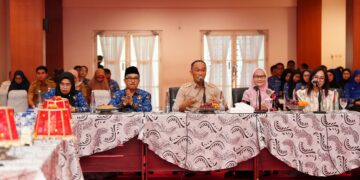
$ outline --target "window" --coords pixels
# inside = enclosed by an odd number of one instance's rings
[[[250,85],[252,70],[257,67],[265,68],[265,54],[266,50],[265,46],[266,38],[266,32],[262,31],[204,31],[202,36],[203,48],[203,58],[208,67],[206,80],[218,86],[223,92],[223,94],[228,104],[232,104],[231,92],[231,88],[242,87],[247,87]]]
[[[153,110],[159,110],[159,37],[158,33],[152,31],[146,32],[124,32],[103,32],[97,35],[97,55],[101,55],[104,57],[103,66],[110,69],[112,73],[112,78],[118,82],[121,89],[125,88],[125,84],[123,80],[126,67],[135,66],[139,69],[141,81],[140,80],[139,88],[147,91],[151,93]]]

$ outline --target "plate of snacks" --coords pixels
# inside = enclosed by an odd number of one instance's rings
[[[288,109],[292,111],[297,112],[302,111],[308,104],[307,102],[303,101],[289,101],[287,104]]]
[[[102,112],[110,112],[114,110],[118,110],[117,109],[115,106],[111,105],[100,105],[96,107],[96,110]]]
[[[217,103],[203,103],[202,105],[201,103],[199,110],[198,109],[199,113],[215,113],[215,110],[218,110],[220,107],[221,106]]]

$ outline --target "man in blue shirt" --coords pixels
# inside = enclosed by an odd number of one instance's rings
[[[268,79],[268,88],[269,88],[275,91],[275,92],[278,97],[280,96],[281,84],[281,79],[280,79],[283,69],[283,64],[281,63],[279,63],[274,66],[271,71],[274,70],[274,74],[270,77]]]
[[[139,89],[138,88],[139,83],[140,81],[140,77],[139,72],[137,68],[133,66],[129,66],[125,71],[124,81],[126,85],[126,88],[122,90],[119,90],[115,92],[115,97],[112,98],[109,104],[111,104],[115,106],[120,108],[120,111],[125,112],[149,112],[152,110],[151,99],[151,94],[143,90]]]

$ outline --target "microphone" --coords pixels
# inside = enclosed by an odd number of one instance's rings
[[[310,82],[313,84],[317,86],[318,86],[318,80],[316,79],[314,79]]]
[[[198,78],[198,82],[199,80],[202,84],[203,86],[204,84],[204,80],[202,76],[198,76],[197,80]]]

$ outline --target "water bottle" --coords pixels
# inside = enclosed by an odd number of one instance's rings
[[[338,94],[337,89],[335,89],[334,92],[334,99],[333,104],[334,102],[333,106],[333,110],[335,111],[338,111],[339,109],[339,92]]]
[[[90,109],[91,113],[95,113],[95,98],[94,91],[91,91],[91,96]]]

